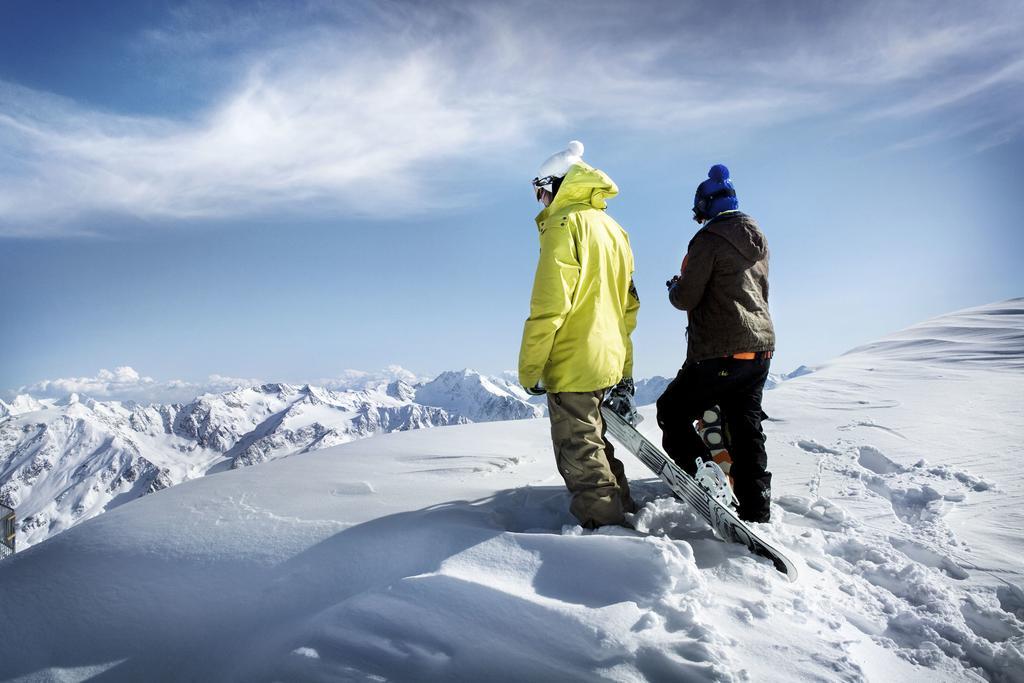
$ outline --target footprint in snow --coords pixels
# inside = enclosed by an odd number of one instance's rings
[[[910,539],[898,537],[890,537],[889,541],[892,546],[917,563],[937,569],[956,580],[965,580],[970,576],[967,571],[951,558]]]
[[[897,473],[905,471],[903,467],[894,462],[878,449],[871,446],[863,446],[859,448],[858,461],[861,466],[879,475],[884,475]]]
[[[888,500],[895,515],[905,523],[913,525],[922,522],[932,521],[943,514],[942,504],[945,496],[930,485],[902,484],[898,482],[891,482],[883,476],[877,475],[871,475],[863,478],[865,486],[874,493]]]
[[[930,467],[926,460],[921,459],[912,466],[916,470],[921,470],[934,477],[946,480],[955,480],[967,488],[973,491],[980,492],[992,490],[996,488],[993,484],[981,478],[964,471],[953,468],[947,465],[942,465]]]
[[[798,520],[786,519],[787,523],[814,527],[832,531],[840,529],[848,519],[844,510],[825,498],[812,499],[807,497],[794,495],[785,495],[774,501],[788,513],[803,518]]]
[[[869,490],[889,501],[897,517],[909,524],[932,520],[944,514],[944,504],[963,502],[967,497],[962,489],[949,490],[948,486],[939,486],[938,480],[954,481],[971,490],[978,491],[988,490],[991,486],[988,482],[966,473],[945,466],[929,468],[923,459],[909,467],[896,463],[877,447],[867,445],[856,448],[856,467],[847,472],[860,479]]]
[[[1020,636],[1024,633],[1016,619],[1009,618],[1006,612],[995,607],[986,605],[973,596],[968,596],[960,608],[962,614],[968,627],[978,636],[991,642],[998,643]]]
[[[1012,615],[1016,616],[1019,620],[1024,621],[1024,591],[1017,585],[1008,584],[997,588],[997,599],[1002,610]]]

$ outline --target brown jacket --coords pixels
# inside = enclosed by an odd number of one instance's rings
[[[688,312],[687,341],[687,361],[696,361],[742,353],[774,350],[775,335],[768,307],[768,251],[766,238],[751,217],[739,212],[728,212],[708,222],[690,241],[681,276],[669,292],[670,302],[677,308]]]

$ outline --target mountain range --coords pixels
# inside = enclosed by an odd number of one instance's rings
[[[20,394],[9,403],[0,401],[0,503],[17,510],[19,547],[33,545],[80,522],[139,497],[205,475],[326,448],[377,434],[449,425],[535,418],[546,415],[545,398],[528,396],[511,373],[492,377],[468,369],[444,372],[428,382],[412,383],[410,373],[363,377],[332,389],[321,386],[269,383],[199,396],[190,402],[167,404],[95,399],[75,392],[59,400]],[[671,380],[659,376],[636,381],[638,405],[653,403]],[[769,388],[786,378],[772,376]]]
[[[543,416],[543,407],[529,403],[527,394],[511,380],[465,370],[445,372],[431,381],[413,385],[402,378],[365,383],[346,390],[333,390],[318,386],[271,383],[200,396],[185,404],[142,404],[129,401],[100,401],[76,393],[59,400],[20,395],[8,404],[0,400],[0,502],[17,510],[19,547],[35,544],[54,534],[130,500],[205,475],[325,448],[377,434],[473,422],[522,419]]]

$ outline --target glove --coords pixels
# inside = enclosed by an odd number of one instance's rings
[[[674,275],[670,280],[666,281],[666,286],[669,290],[677,283],[680,278],[680,275]]]
[[[616,386],[611,389],[612,393],[628,393],[630,397],[635,397],[635,385],[632,377],[624,377]]]
[[[532,387],[523,387],[528,394],[532,396],[538,396],[543,395],[547,393],[545,388],[544,389],[539,382]]]
[[[632,378],[627,377],[623,379],[609,391],[605,398],[604,403],[612,410],[623,418],[626,422],[635,427],[644,419],[638,412],[634,397],[635,393],[635,386]]]

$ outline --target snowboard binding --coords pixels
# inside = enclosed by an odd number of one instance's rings
[[[690,505],[695,513],[707,522],[716,535],[726,541],[740,543],[756,554],[769,558],[780,572],[784,573],[790,581],[796,581],[798,572],[797,568],[787,556],[761,535],[757,529],[744,523],[732,505],[733,498],[728,483],[728,477],[716,463],[700,459],[696,468],[704,482],[700,485],[696,479],[636,430],[617,412],[606,401],[601,408],[602,417],[609,434],[624,448],[632,453],[667,485],[675,496]],[[720,504],[719,499],[725,499],[729,504]]]
[[[732,489],[732,478],[730,474],[732,459],[726,446],[727,442],[725,425],[720,407],[715,405],[703,411],[695,425],[700,436],[711,455],[711,460],[707,461],[702,458],[697,458],[697,471],[694,477],[698,483],[723,505],[738,507],[739,503]]]
[[[697,470],[694,476],[695,481],[714,499],[724,506],[738,508],[739,502],[733,491],[726,474],[716,462],[697,458],[696,460]]]

